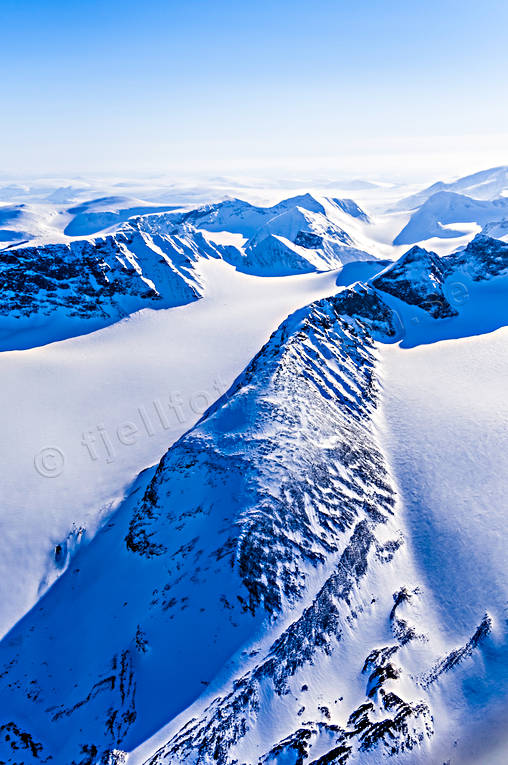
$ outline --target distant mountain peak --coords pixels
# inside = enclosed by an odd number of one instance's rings
[[[430,195],[423,203],[411,216],[409,220],[393,241],[394,245],[410,244],[434,237],[443,238],[453,238],[463,236],[465,232],[460,230],[460,224],[475,224],[482,226],[488,222],[497,220],[508,214],[508,197],[503,197],[490,200],[480,200],[453,191],[443,190]]]
[[[502,195],[508,188],[508,165],[491,168],[471,174],[462,177],[450,182],[439,181],[416,193],[401,200],[396,204],[394,209],[403,210],[411,210],[420,206],[430,197],[437,192],[454,192],[464,194],[480,200],[492,200]]]

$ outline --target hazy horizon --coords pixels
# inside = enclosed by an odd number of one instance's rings
[[[149,0],[141,5],[132,0],[65,4],[60,0],[20,3],[5,0],[0,11],[4,37],[0,58],[6,76],[1,84],[4,115],[0,129],[0,169],[4,174],[66,176],[70,174],[148,175],[225,174],[230,175],[323,174],[422,181],[457,176],[508,162],[508,105],[503,96],[505,70],[500,60],[508,19],[508,6],[499,0],[488,0],[482,4],[432,0],[421,7],[395,0],[380,4],[367,0],[356,5],[320,0],[310,7],[304,2],[237,4],[221,0],[212,5],[201,0],[186,4]]]

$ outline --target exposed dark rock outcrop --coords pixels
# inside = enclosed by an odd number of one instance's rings
[[[443,261],[448,271],[462,271],[469,275],[476,282],[484,281],[491,278],[508,274],[508,243],[479,233],[467,246],[464,250],[446,257]]]
[[[426,673],[422,677],[420,681],[423,686],[426,687],[433,683],[443,674],[449,671],[466,659],[472,656],[474,652],[486,639],[492,629],[492,618],[486,613],[482,620],[473,634],[466,644],[452,651],[440,660]]]
[[[378,289],[390,294],[408,304],[417,306],[428,312],[434,318],[447,318],[458,315],[445,296],[443,286],[446,274],[442,261],[436,254],[415,246],[406,253],[394,264],[390,266],[371,280],[371,284]]]
[[[188,273],[174,265],[167,252],[171,250],[171,242],[166,240],[166,254],[145,234],[140,231],[135,222],[120,233],[97,239],[77,241],[70,243],[12,249],[2,254],[0,268],[2,283],[0,298],[0,315],[11,317],[48,316],[58,313],[71,318],[115,320],[145,305],[171,306],[188,302],[199,297],[199,282]],[[197,255],[188,247],[187,260],[197,259]]]

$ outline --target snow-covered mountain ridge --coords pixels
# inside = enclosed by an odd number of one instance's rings
[[[171,251],[172,258],[156,247],[149,237],[130,226],[124,232],[91,241],[85,240],[64,244],[47,245],[43,248],[27,247],[5,251],[2,255],[3,287],[2,293],[2,313],[13,318],[24,318],[34,314],[50,315],[55,311],[63,308],[69,317],[92,318],[96,315],[105,318],[115,318],[146,303],[162,301],[166,306],[196,298],[199,294],[190,274],[186,274],[174,266],[175,250]],[[187,261],[181,256],[182,263],[190,263],[208,252],[203,241],[201,252],[187,248]]]
[[[364,231],[354,227],[368,225],[365,214],[350,200],[317,200],[309,194],[282,202],[271,208],[260,208],[237,200],[204,207],[187,213],[173,212],[133,217],[118,231],[107,236],[39,247],[26,247],[3,250],[0,268],[3,277],[0,295],[0,325],[3,348],[24,348],[96,330],[145,307],[164,308],[186,304],[201,297],[207,288],[199,266],[203,259],[220,258],[245,273],[263,276],[279,276],[337,269],[345,264],[376,259],[357,246],[369,246]],[[351,233],[338,224],[347,225]],[[228,235],[240,238],[230,241]]]
[[[443,192],[451,192],[466,195],[481,200],[492,200],[507,193],[508,187],[508,166],[500,166],[471,174],[450,182],[439,181],[424,189],[399,201],[395,207],[399,209],[410,210],[420,206],[436,193]]]
[[[399,341],[411,332],[411,323],[420,324],[426,315],[436,319],[451,319],[460,316],[466,307],[470,310],[470,303],[475,301],[475,294],[471,294],[476,284],[483,282],[499,284],[502,293],[505,285],[503,281],[497,282],[496,277],[508,277],[508,245],[501,241],[479,234],[462,250],[446,257],[441,257],[418,246],[413,247],[400,258],[364,283],[359,282],[338,295],[336,299],[342,306],[346,314],[357,317],[367,323],[376,338],[385,341]],[[481,317],[477,321],[480,328]]]
[[[397,339],[400,304],[423,311],[433,323],[455,322],[458,316],[436,314],[434,298],[447,301],[446,278],[463,270],[480,284],[503,279],[508,265],[506,245],[482,238],[448,261],[416,248],[370,281],[299,310],[281,325],[228,392],[167,453],[155,471],[142,474],[129,499],[97,538],[77,555],[47,596],[14,628],[0,646],[2,677],[2,756],[13,762],[20,751],[26,765],[51,757],[54,763],[122,762],[121,750],[131,751],[168,723],[146,761],[156,763],[366,763],[391,755],[395,762],[417,762],[419,756],[432,757],[434,736],[446,743],[447,717],[464,681],[480,673],[482,650],[490,651],[497,622],[492,614],[477,613],[468,634],[453,644],[444,640],[407,544],[393,475],[383,452],[378,415],[380,391],[377,339]]]
[[[355,245],[355,241],[338,223],[367,222],[367,216],[350,200],[324,200],[320,202],[310,195],[284,201],[272,208],[258,208],[238,200],[221,203],[185,213],[164,213],[133,217],[116,232],[103,237],[35,247],[9,248],[3,251],[0,266],[2,285],[0,293],[0,328],[9,335],[13,331],[28,330],[22,339],[14,339],[28,346],[38,344],[32,331],[42,324],[39,343],[94,330],[144,307],[164,308],[185,304],[201,297],[205,288],[199,265],[202,258],[221,258],[247,273],[270,276],[330,270],[354,260],[374,259]],[[243,246],[217,243],[209,232],[223,229],[231,234],[254,235]]]
[[[101,623],[115,645],[114,655],[132,654],[124,636],[132,629],[146,641],[148,663],[141,662],[136,678],[137,718],[127,709],[116,709],[114,717],[125,722],[110,729],[105,718],[109,704],[118,704],[110,694],[91,695],[91,705],[80,700],[84,687],[71,691],[77,677],[73,670],[68,691],[64,666],[54,692],[60,714],[51,713],[54,742],[69,741],[69,748],[61,761],[70,762],[83,743],[98,748],[102,739],[111,748],[122,741],[133,723],[132,742],[148,734],[153,723],[148,701],[156,688],[181,686],[181,693],[166,696],[167,709],[160,709],[159,727],[201,691],[201,681],[214,675],[235,649],[262,626],[263,613],[275,614],[301,598],[316,570],[340,553],[337,534],[354,526],[356,515],[371,512],[377,518],[387,490],[377,476],[379,498],[363,507],[348,488],[351,478],[342,477],[340,468],[332,479],[326,462],[333,453],[337,461],[346,445],[334,435],[341,420],[357,445],[350,456],[351,470],[366,478],[362,443],[364,426],[355,419],[369,408],[362,395],[372,386],[370,352],[361,348],[355,335],[335,320],[327,304],[310,309],[282,326],[222,402],[212,409],[201,424],[169,451],[132,511],[125,512],[126,529],[114,525],[96,540],[99,547],[116,539],[114,584],[107,565],[99,586],[109,601],[111,628]],[[104,661],[107,641],[103,650],[87,658],[89,683],[95,688]],[[128,580],[142,585],[131,607],[125,608],[116,588]],[[32,712],[43,714],[31,735],[37,741],[47,724],[44,710],[53,704],[45,694]],[[66,645],[57,655],[75,656],[75,640],[88,639],[66,630],[59,635]],[[172,656],[163,673],[159,663],[167,652],[167,620],[174,623]],[[53,641],[54,614],[49,606],[47,627],[37,627],[36,646],[47,629],[47,641]],[[67,587],[65,574],[47,597],[62,605],[68,599],[57,590]],[[77,609],[90,614],[90,607],[78,602],[93,596],[88,587],[78,587]],[[316,480],[330,497],[322,499],[320,513],[311,512],[309,502],[320,494]],[[315,367],[316,354],[331,353],[329,371]],[[69,583],[74,589],[77,576],[87,582],[87,564],[83,560]],[[88,738],[78,742],[72,732],[79,718]],[[187,510],[179,506],[172,521],[172,495],[183,497]],[[308,443],[301,442],[301,434],[312,422]],[[190,648],[194,656],[192,673],[186,659]],[[309,471],[309,488],[302,480],[302,471]],[[24,667],[29,660],[29,654],[15,661]],[[292,538],[287,536],[288,522],[295,526]],[[336,343],[329,344],[328,331],[334,332]],[[35,682],[47,688],[48,676]],[[207,653],[199,649],[206,634]]]
[[[238,199],[229,200],[182,213],[173,213],[145,217],[145,225],[161,233],[172,230],[176,226],[186,225],[203,232],[206,237],[220,248],[224,259],[242,271],[256,275],[274,276],[333,269],[351,261],[374,259],[368,252],[373,245],[367,234],[369,218],[351,199],[332,199],[304,194],[286,200],[268,208],[258,207]],[[239,247],[224,244],[224,233],[234,234],[244,239]]]
[[[80,240],[70,243],[12,249],[3,252],[0,265],[2,284],[0,295],[0,327],[3,331],[5,347],[28,347],[95,330],[144,307],[163,308],[184,304],[201,297],[204,286],[194,265],[202,258],[218,257],[218,253],[197,232],[191,237],[167,236],[157,242],[133,222],[116,234],[94,240]],[[22,337],[15,334],[24,330]]]

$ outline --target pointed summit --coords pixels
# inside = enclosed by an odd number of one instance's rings
[[[434,318],[448,318],[458,314],[448,302],[443,291],[443,287],[445,276],[445,269],[439,256],[420,247],[416,246],[409,250],[395,263],[387,268],[371,281],[373,286],[411,305],[416,305],[429,313]]]

